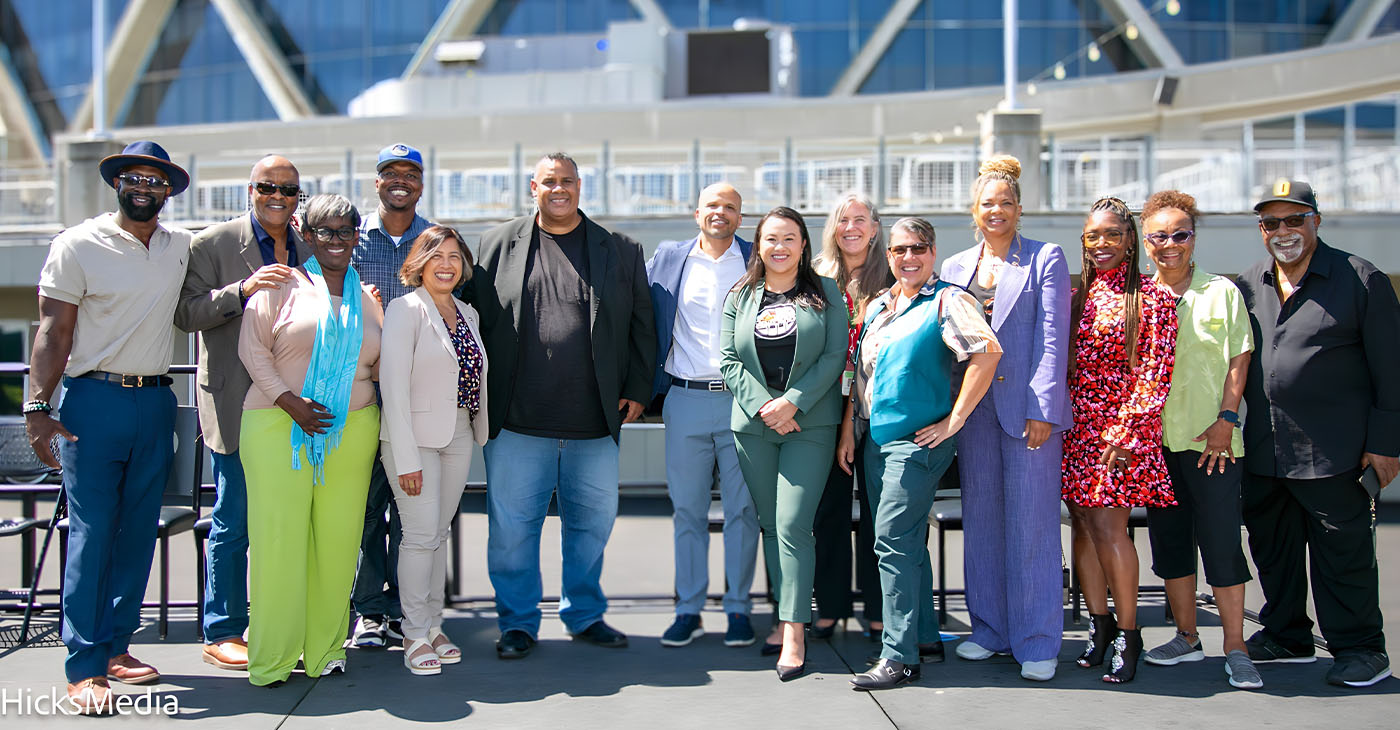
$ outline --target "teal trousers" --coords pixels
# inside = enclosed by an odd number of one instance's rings
[[[911,441],[897,440],[883,446],[867,437],[864,441],[867,486],[871,503],[876,504],[874,519],[875,543],[881,587],[884,597],[884,624],[881,657],[907,664],[919,664],[918,643],[939,641],[938,617],[934,609],[932,571],[927,545],[927,522],[939,481],[951,462],[955,452],[955,439],[948,439],[932,449],[918,446]]]
[[[764,558],[770,582],[778,598],[778,617],[780,621],[810,622],[815,560],[815,540],[812,530],[815,514],[825,487],[836,444],[836,426],[814,427],[784,435],[768,430],[763,435],[735,432],[739,464],[755,506],[762,535]]]

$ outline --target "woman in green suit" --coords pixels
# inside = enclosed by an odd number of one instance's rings
[[[842,372],[848,342],[846,313],[839,288],[833,280],[818,276],[812,266],[809,234],[800,214],[788,207],[776,207],[760,219],[755,236],[756,254],[750,258],[746,273],[728,297],[723,311],[721,372],[735,399],[731,419],[741,468],[756,507],[763,536],[765,562],[779,601],[778,620],[763,653],[780,652],[776,672],[784,682],[805,673],[804,624],[810,621],[815,559],[812,525],[833,456],[843,405],[837,381]]]

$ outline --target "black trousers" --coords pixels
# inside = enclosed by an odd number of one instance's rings
[[[857,448],[854,465],[855,479],[833,463],[814,521],[813,531],[816,542],[814,593],[819,618],[838,619],[853,616],[851,584],[852,565],[851,514],[853,502],[853,489],[863,471],[863,449]],[[862,486],[857,490],[860,501],[860,516],[855,534],[854,563],[857,587],[863,599],[863,614],[867,621],[882,621],[883,597],[874,547],[873,508],[866,499],[867,490]]]
[[[1359,649],[1385,652],[1380,606],[1374,524],[1370,497],[1357,482],[1357,470],[1340,476],[1303,480],[1268,477],[1246,473],[1243,483],[1244,522],[1248,532],[1248,541],[1266,601],[1259,618],[1267,634],[1289,650],[1303,651],[1310,647],[1312,623],[1307,614],[1308,572],[1304,563],[1305,549],[1309,560],[1314,605],[1318,623],[1331,653]]]

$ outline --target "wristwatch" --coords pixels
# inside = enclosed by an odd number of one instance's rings
[[[1222,410],[1218,415],[1218,419],[1222,419],[1230,423],[1235,426],[1239,426],[1239,416],[1237,412],[1232,410]]]

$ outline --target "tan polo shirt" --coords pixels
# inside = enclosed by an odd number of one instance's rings
[[[121,374],[158,375],[169,371],[173,347],[173,317],[188,262],[192,234],[184,229],[158,226],[147,249],[135,236],[117,226],[114,213],[105,213],[61,232],[53,241],[39,278],[38,294],[78,306],[72,347],[64,374],[74,376],[97,370]]]

